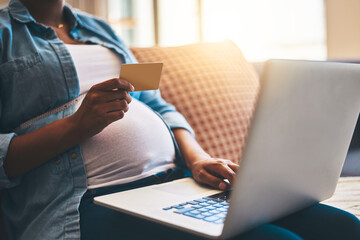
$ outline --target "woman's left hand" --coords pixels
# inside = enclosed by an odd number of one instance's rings
[[[212,158],[210,155],[205,152],[195,139],[187,130],[179,128],[173,130],[174,135],[183,156],[186,164],[192,173],[195,180],[200,183],[206,184],[218,189],[226,190],[229,184],[223,180],[227,179],[231,184],[233,184],[239,165],[229,160],[216,158]]]
[[[226,179],[230,182],[230,185],[232,185],[235,179],[236,173],[239,167],[239,165],[232,162],[232,161],[224,159],[213,158],[205,156],[202,156],[192,161],[191,167],[190,169],[192,173],[195,180],[201,183],[203,183],[222,190],[226,190],[228,187],[228,183],[223,180]]]

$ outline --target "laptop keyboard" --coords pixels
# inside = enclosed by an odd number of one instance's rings
[[[230,191],[226,191],[218,194],[213,195],[205,197],[191,201],[182,203],[168,207],[163,208],[163,210],[168,211],[172,211],[177,214],[181,214],[190,217],[218,224],[224,223],[229,205],[230,197]]]

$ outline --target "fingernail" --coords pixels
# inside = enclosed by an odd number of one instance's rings
[[[219,184],[219,189],[224,190],[226,190],[227,186],[226,183],[223,182]]]

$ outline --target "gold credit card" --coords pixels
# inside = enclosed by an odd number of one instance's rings
[[[163,63],[140,63],[136,64],[122,64],[120,72],[120,78],[126,80],[131,83],[134,87],[136,92],[137,91],[154,90],[159,88],[160,79],[163,65]]]

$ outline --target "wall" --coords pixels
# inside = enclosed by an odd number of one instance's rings
[[[72,6],[72,7],[77,8],[92,14],[96,15],[96,16],[105,18],[107,15],[107,2],[109,1],[99,0],[66,0],[66,2]]]
[[[360,60],[360,0],[325,0],[326,4],[327,24],[327,38],[328,58],[331,59],[358,60]]]

